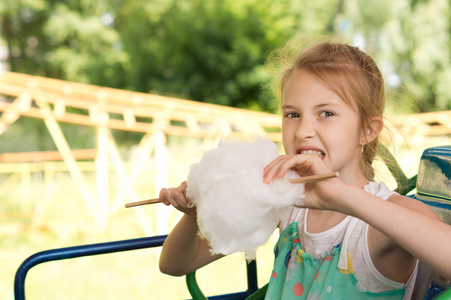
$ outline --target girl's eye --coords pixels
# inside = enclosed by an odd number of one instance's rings
[[[296,118],[300,117],[300,115],[296,113],[292,112],[288,112],[290,113],[287,113],[286,112],[285,117],[289,119]]]
[[[320,113],[320,117],[324,117],[328,118],[326,117],[331,117],[335,115],[333,112],[325,111],[324,111]]]

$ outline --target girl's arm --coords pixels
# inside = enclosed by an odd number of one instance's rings
[[[347,183],[338,178],[334,178],[314,183],[306,183],[304,206],[314,209],[329,210],[357,217],[370,225],[368,233],[368,244],[372,260],[379,271],[388,278],[402,282],[408,279],[414,267],[417,258],[446,278],[451,279],[451,226],[441,222],[435,213],[426,205],[421,202],[403,196],[393,195],[386,201],[368,193],[358,186]],[[264,172],[264,182],[269,183],[275,177],[283,177],[289,169],[293,169],[302,175],[321,174],[331,172],[314,153],[306,155],[293,155],[281,156],[267,166]]]
[[[210,249],[206,240],[202,239],[198,236],[198,232],[197,223],[194,217],[185,214],[169,235],[163,245],[159,263],[160,271],[169,275],[178,276],[186,275],[211,262],[221,257],[221,255],[211,255],[209,251]]]
[[[164,204],[173,206],[185,214],[168,236],[163,245],[159,263],[160,271],[167,274],[175,276],[180,276],[188,274],[209,263],[221,257],[221,255],[211,255],[209,246],[206,240],[202,239],[198,236],[198,230],[196,213],[195,208],[188,208],[189,200],[185,197],[186,181],[177,188],[173,189],[162,189],[160,193],[160,198]]]
[[[370,252],[373,262],[379,271],[387,277],[396,279],[401,282],[405,281],[409,277],[414,265],[416,257],[440,274],[447,278],[451,279],[451,226],[441,221],[431,208],[419,201],[402,196],[396,195],[391,196],[387,201],[382,200],[359,189],[350,189],[349,192],[358,196],[362,194],[360,199],[366,199],[360,205],[352,204],[352,200],[344,203],[344,208],[350,214],[361,219],[370,225],[368,233],[368,241]],[[411,264],[411,270],[405,266]],[[404,268],[405,272],[398,272]]]

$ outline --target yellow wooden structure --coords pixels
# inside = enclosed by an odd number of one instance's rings
[[[0,73],[0,142],[2,133],[21,116],[35,118],[43,120],[59,152],[7,154],[0,154],[1,173],[20,173],[25,184],[23,193],[27,193],[26,184],[30,179],[28,174],[35,167],[26,162],[38,160],[46,161],[61,160],[71,175],[88,210],[97,221],[104,226],[107,222],[109,214],[123,207],[124,202],[141,200],[136,191],[133,184],[145,167],[142,162],[152,156],[155,163],[156,190],[167,185],[168,175],[168,153],[165,140],[168,135],[200,138],[207,141],[216,141],[222,137],[239,137],[253,135],[264,135],[276,142],[281,142],[281,130],[280,115],[252,111],[161,96],[77,83],[10,72]],[[403,116],[392,118],[395,127],[399,127],[409,136],[451,135],[451,111]],[[71,149],[67,140],[60,126],[61,122],[96,128],[96,149]],[[143,133],[144,135],[130,161],[125,162],[119,153],[117,144],[111,132],[111,129]],[[86,166],[78,160],[90,158],[95,160],[96,188],[94,192],[88,187],[84,174]],[[121,187],[116,195],[109,195],[109,182],[110,170],[115,170],[121,182]],[[148,236],[155,233],[150,229],[149,223],[141,209],[135,209],[141,224]]]
[[[145,167],[142,162],[153,155],[155,163],[156,190],[167,186],[168,170],[168,159],[165,136],[170,135],[201,138],[205,140],[216,140],[222,137],[236,137],[255,134],[265,135],[275,141],[281,141],[279,117],[276,115],[179,99],[102,87],[9,72],[0,74],[0,96],[4,96],[0,101],[0,135],[21,116],[42,119],[51,134],[59,153],[43,153],[37,154],[25,153],[0,155],[3,172],[20,173],[24,184],[24,194],[28,193],[25,188],[29,181],[33,165],[20,163],[36,159],[53,160],[57,157],[61,158],[71,175],[90,213],[101,224],[105,225],[108,219],[108,215],[122,207],[126,201],[136,201],[140,200],[132,184]],[[61,121],[84,126],[96,127],[96,149],[70,149],[69,144],[60,127]],[[145,133],[130,161],[131,167],[126,168],[110,129]],[[89,189],[85,179],[83,165],[76,159],[85,159],[90,157],[94,159],[97,185],[95,193]],[[109,169],[114,169],[121,180],[121,187],[117,195],[109,195]],[[153,234],[141,209],[136,209],[140,221],[147,234]]]

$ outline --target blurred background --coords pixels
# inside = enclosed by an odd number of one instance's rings
[[[277,120],[277,104],[267,86],[273,76],[265,64],[269,54],[294,36],[334,35],[370,53],[381,68],[386,82],[387,112],[396,140],[393,150],[401,166],[409,177],[416,174],[421,153],[427,147],[451,143],[451,9],[449,0],[319,0],[315,1],[293,0],[152,0],[1,0],[0,5],[0,79],[0,133],[0,298],[13,299],[13,277],[21,262],[33,253],[46,249],[140,237],[167,233],[181,215],[171,209],[157,205],[136,209],[123,209],[123,203],[155,197],[160,187],[177,185],[186,178],[191,164],[199,160],[203,152],[214,147],[221,137],[249,133],[265,133],[276,143],[280,142],[280,127]],[[153,249],[50,263],[32,269],[27,279],[26,299],[180,299],[189,297],[183,278],[175,278],[160,274],[157,267],[159,249]],[[243,255],[237,254],[198,271],[199,283],[208,295],[245,290],[245,270]],[[267,282],[271,271],[273,238],[258,253],[259,280],[262,285]],[[381,163],[376,162],[381,178],[393,186],[393,181]]]

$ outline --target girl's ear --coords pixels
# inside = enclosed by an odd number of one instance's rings
[[[372,141],[377,138],[377,137],[383,129],[384,125],[383,119],[380,117],[375,117],[371,119],[371,120],[363,131],[360,140],[362,145],[368,144]]]

